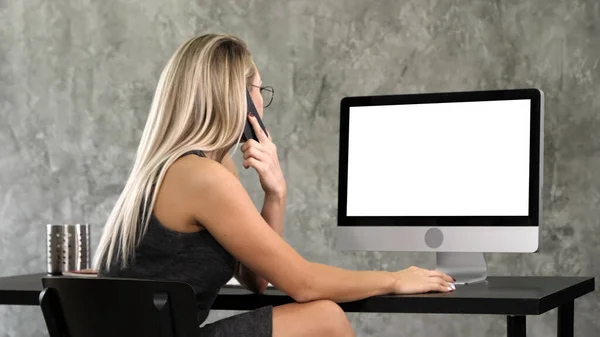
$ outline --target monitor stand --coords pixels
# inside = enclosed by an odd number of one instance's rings
[[[449,275],[455,279],[457,284],[467,284],[485,281],[487,277],[487,267],[484,254],[480,252],[436,252],[436,269],[437,269]]]

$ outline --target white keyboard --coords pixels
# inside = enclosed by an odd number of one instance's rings
[[[225,284],[228,286],[241,287],[241,285],[238,280],[234,277],[233,277]],[[268,283],[268,287],[273,288],[275,287],[270,283]]]

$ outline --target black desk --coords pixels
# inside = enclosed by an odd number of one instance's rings
[[[574,300],[595,290],[594,278],[588,277],[489,277],[486,283],[458,286],[456,292],[444,294],[439,293],[395,296],[378,296],[358,301],[339,304],[347,312],[413,313],[442,314],[491,314],[507,316],[507,328],[509,337],[526,336],[526,315],[539,315],[558,307],[557,336],[562,337],[573,337],[574,315]],[[267,305],[280,305],[293,302],[293,299],[276,289],[269,289],[264,295],[257,295],[237,287],[225,287],[220,292],[213,306],[213,310],[250,310]],[[41,278],[46,274],[33,274],[0,278],[0,305],[38,305],[38,296],[42,289]]]

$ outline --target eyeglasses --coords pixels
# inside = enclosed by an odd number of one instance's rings
[[[264,87],[251,84],[249,85],[260,89],[260,93],[263,98],[263,107],[266,108],[271,104],[274,97],[274,91],[273,87],[269,86]],[[264,103],[267,102],[266,104]]]

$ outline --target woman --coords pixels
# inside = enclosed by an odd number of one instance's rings
[[[263,132],[253,116],[248,116],[245,93],[248,89],[258,111],[262,117],[261,77],[245,44],[235,37],[224,35],[204,35],[185,42],[172,56],[161,75],[131,174],[106,224],[94,261],[95,267],[105,276],[174,280],[189,282],[197,293],[200,324],[204,321],[219,290],[233,275],[248,289],[258,293],[265,292],[268,281],[294,299],[297,303],[275,307],[266,307],[202,326],[204,336],[354,336],[353,331],[344,313],[336,303],[355,300],[382,294],[439,291],[452,291],[451,278],[440,272],[413,267],[397,272],[375,271],[352,271],[306,261],[282,239],[286,193],[286,185],[271,136]],[[242,143],[243,167],[257,170],[265,194],[262,212],[258,212],[239,180],[229,152],[237,150],[247,117],[255,130],[260,142],[252,140]]]

